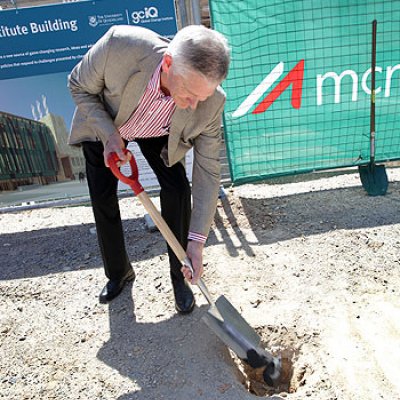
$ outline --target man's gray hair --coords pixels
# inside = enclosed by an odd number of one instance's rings
[[[230,61],[230,51],[227,40],[223,35],[202,25],[190,25],[180,29],[168,46],[168,52],[171,56],[176,69],[183,74],[189,71],[199,72],[212,82],[220,83],[226,78]]]

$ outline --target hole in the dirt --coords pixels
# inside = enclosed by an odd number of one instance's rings
[[[264,326],[256,328],[257,333],[261,336],[261,346],[275,357],[281,357],[281,372],[279,378],[274,386],[270,386],[265,382],[264,377],[265,366],[258,368],[253,368],[245,362],[240,359],[232,352],[231,353],[234,363],[237,368],[239,379],[248,392],[259,397],[267,397],[275,394],[284,393],[293,393],[297,391],[300,386],[304,386],[307,378],[311,373],[311,369],[306,365],[300,365],[299,360],[300,350],[302,346],[310,337],[310,335],[298,335],[294,330],[292,331],[285,327]]]

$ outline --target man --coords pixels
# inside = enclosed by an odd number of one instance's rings
[[[193,311],[194,297],[187,280],[195,284],[203,272],[202,253],[215,211],[220,177],[219,155],[221,139],[220,127],[225,95],[219,85],[226,76],[229,64],[229,50],[226,40],[221,34],[201,26],[188,26],[179,31],[171,42],[147,29],[129,26],[114,26],[92,47],[69,75],[69,88],[77,107],[74,115],[69,143],[73,145],[82,144],[86,163],[86,173],[96,225],[98,238],[106,275],[109,280],[100,294],[100,302],[104,303],[110,301],[120,293],[126,282],[134,279],[135,275],[126,252],[117,195],[117,180],[108,167],[107,159],[113,151],[118,155],[121,165],[129,161],[124,149],[128,141],[135,140],[156,175],[160,185],[161,213],[174,234],[185,249],[193,267],[193,277],[187,267],[183,268],[169,247],[170,271],[177,312],[185,314]],[[191,205],[191,192],[182,161],[187,151],[193,147],[194,151],[192,186],[193,209]]]

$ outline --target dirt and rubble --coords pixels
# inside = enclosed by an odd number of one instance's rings
[[[261,336],[265,348],[290,358],[292,366],[286,385],[273,389],[260,382],[259,376],[234,357],[200,319],[209,306],[196,287],[197,306],[190,316],[180,316],[175,313],[165,244],[159,232],[150,232],[146,227],[143,208],[133,196],[120,201],[130,258],[137,274],[136,282],[128,285],[120,296],[108,305],[98,304],[98,294],[106,282],[97,245],[91,208],[87,204],[0,213],[0,397],[5,399],[192,400],[243,400],[260,398],[298,400],[400,399],[400,170],[396,167],[388,171],[390,183],[388,194],[380,197],[368,197],[354,171],[336,175],[313,174],[291,179],[272,180],[266,183],[225,188],[226,197],[220,198],[205,254],[205,280],[214,298],[223,293]]]

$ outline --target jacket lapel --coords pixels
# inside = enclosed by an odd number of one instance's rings
[[[188,120],[193,114],[193,110],[189,108],[185,109],[181,109],[177,108],[172,117],[169,135],[168,144],[168,156],[169,164],[171,165],[180,160],[175,160],[175,153],[176,151],[185,126]]]
[[[158,52],[146,58],[139,63],[139,70],[133,74],[128,80],[122,95],[119,109],[114,122],[116,126],[120,126],[128,120],[133,111],[137,106],[156,68],[161,61],[164,52]]]

